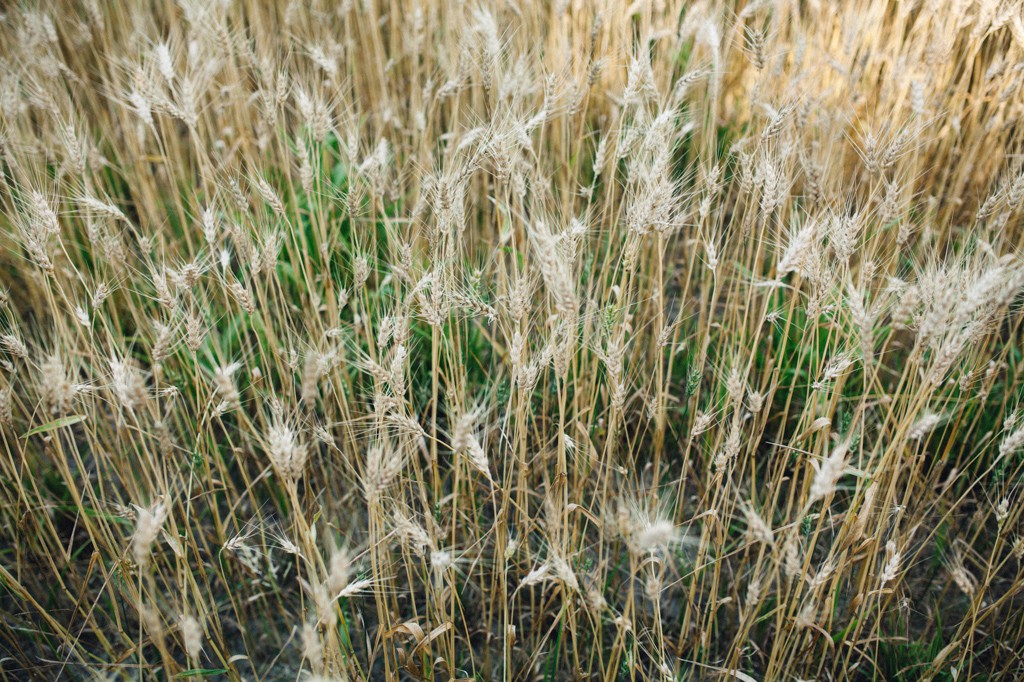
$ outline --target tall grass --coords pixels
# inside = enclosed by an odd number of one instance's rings
[[[14,679],[620,680],[1011,679],[1024,675],[1022,320],[1024,24],[1019,3],[866,0],[641,2],[390,0],[288,2],[29,0],[7,7],[0,23],[0,257],[4,289],[0,320],[0,677]]]

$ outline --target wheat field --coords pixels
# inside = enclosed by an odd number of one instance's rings
[[[503,680],[1011,680],[1024,678],[1024,311],[1024,5],[1016,0],[556,0],[19,0],[0,12],[0,680]]]

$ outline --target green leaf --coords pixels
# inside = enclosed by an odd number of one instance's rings
[[[72,416],[63,417],[31,429],[23,435],[23,439],[37,434],[47,432],[78,423],[86,420],[86,415],[70,415]]]
[[[224,674],[228,673],[228,669],[219,668],[215,669],[192,669],[181,672],[174,677],[177,679],[199,677],[205,677]]]

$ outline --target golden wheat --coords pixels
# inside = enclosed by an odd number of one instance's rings
[[[297,2],[32,0],[7,8],[0,19],[0,262],[0,677],[7,679],[611,680],[1016,679],[1024,674],[1024,582],[1022,381],[1024,10],[1019,2],[700,0],[691,2],[375,0]]]

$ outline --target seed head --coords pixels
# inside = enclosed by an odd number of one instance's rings
[[[132,541],[132,550],[135,563],[143,568],[148,566],[152,547],[158,538],[168,514],[168,509],[164,501],[157,501],[147,508],[135,507],[136,528]]]
[[[264,439],[264,447],[275,471],[285,483],[295,485],[301,477],[307,460],[307,450],[305,445],[301,443],[296,432],[283,420],[278,419],[269,429]]]

